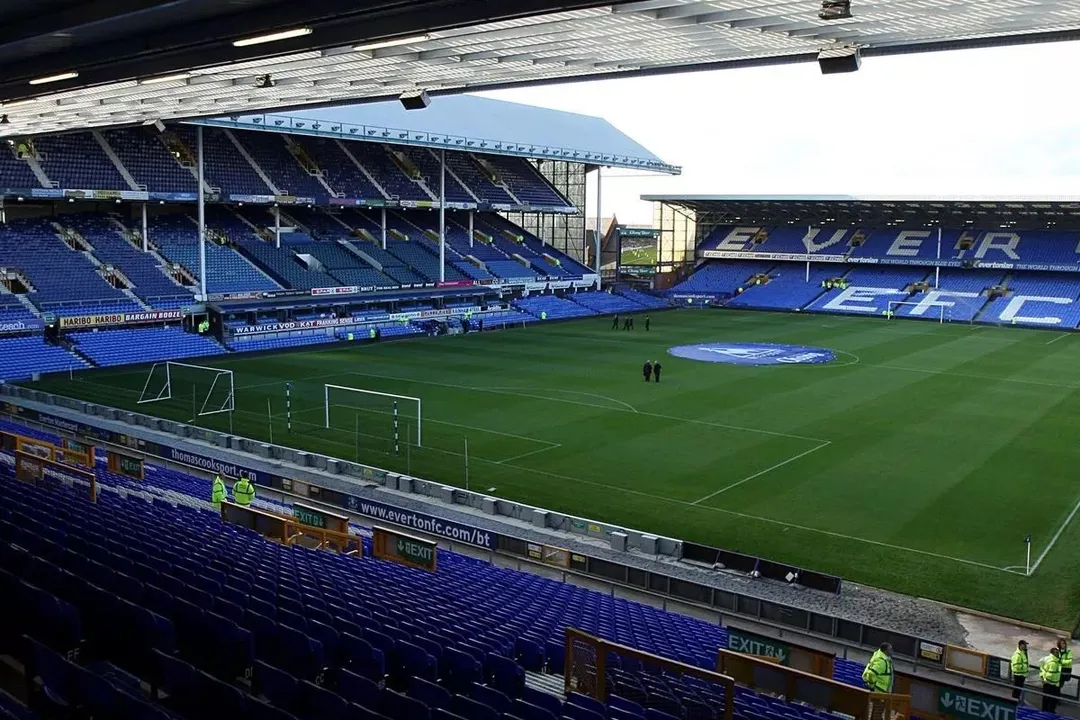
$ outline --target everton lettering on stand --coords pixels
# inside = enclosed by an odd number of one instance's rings
[[[821,364],[835,359],[835,353],[829,349],[806,346],[754,343],[707,343],[703,344],[677,346],[669,349],[668,354],[681,358],[707,362],[757,366],[770,365]]]

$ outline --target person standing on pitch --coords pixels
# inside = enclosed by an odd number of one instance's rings
[[[628,316],[624,319],[622,329],[627,330],[631,329],[631,318],[632,317]]]
[[[647,383],[650,381],[653,370],[652,364],[648,361],[646,361],[643,366],[643,373],[645,382]]]
[[[619,322],[620,318],[619,314],[616,314],[613,319],[612,330],[618,330],[619,326]]]
[[[1061,664],[1058,647],[1053,647],[1049,655],[1040,660],[1040,677],[1043,683],[1042,689],[1043,697],[1042,710],[1045,712],[1054,713],[1059,701],[1061,685]]]
[[[220,511],[221,504],[225,499],[227,495],[226,487],[220,475],[216,475],[212,484],[212,494],[211,501],[215,510]]]
[[[1020,640],[1017,645],[1017,649],[1012,655],[1010,661],[1010,665],[1012,677],[1012,682],[1014,687],[1013,698],[1019,700],[1028,675],[1029,669],[1028,646],[1026,640]]]
[[[651,319],[649,315],[646,315],[644,322],[645,330],[649,332]]]
[[[662,367],[659,361],[653,361],[653,372],[656,382],[659,383],[660,381],[660,375]]]

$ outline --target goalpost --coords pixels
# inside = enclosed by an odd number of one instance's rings
[[[904,306],[918,307],[924,304],[916,301],[889,301],[887,306],[886,317],[891,320],[897,317],[932,320],[942,324],[946,322],[955,322],[972,324],[981,304],[977,305],[958,295],[952,295],[948,297],[949,303],[923,306],[924,312],[917,315],[910,312],[903,315],[898,315],[897,310]]]
[[[399,437],[399,422],[402,426],[400,432],[407,438],[407,442],[422,448],[422,403],[420,398],[409,396],[329,384],[324,384],[324,397],[325,428],[352,431],[358,434],[372,434],[366,429],[374,425],[380,428],[379,437],[393,438],[395,447]],[[361,432],[361,423],[365,429]]]
[[[235,393],[234,374],[232,370],[171,361],[156,363],[152,366],[138,400],[140,404],[182,399],[187,400],[186,392],[190,389],[193,418],[235,411]]]
[[[920,315],[905,315],[900,317],[911,317],[937,320],[940,324],[945,322],[945,306],[941,305],[939,306],[930,306],[926,308],[926,312]],[[904,306],[919,306],[920,302],[908,301],[889,301],[887,307],[886,316],[888,320],[892,320],[897,317],[897,313],[898,309]]]

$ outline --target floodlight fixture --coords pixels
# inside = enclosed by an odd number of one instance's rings
[[[152,85],[185,80],[191,77],[191,73],[180,73],[178,74],[174,74],[162,76],[146,78],[137,81],[139,85]]]
[[[276,83],[270,74],[265,74],[256,77],[255,83],[255,87],[259,89],[266,89],[274,87]]]
[[[49,76],[45,76],[33,79],[29,81],[29,85],[40,85],[53,83],[78,78],[80,73],[73,71],[69,72],[61,73]]]
[[[26,100],[22,100],[9,102],[2,105],[2,110],[9,110],[38,104],[38,101],[34,99],[28,99]]]
[[[291,39],[308,35],[312,33],[312,28],[308,27],[301,27],[258,36],[240,39],[233,42],[234,47],[246,47]]]
[[[822,8],[818,15],[821,20],[831,21],[851,18],[850,0],[823,0],[822,4]]]
[[[353,50],[359,52],[373,51],[381,49],[396,47],[423,42],[431,39],[431,35],[425,34],[372,42],[353,46]]]

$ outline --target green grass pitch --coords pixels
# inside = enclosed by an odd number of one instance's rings
[[[234,433],[267,441],[273,413],[273,441],[463,486],[467,438],[471,489],[612,523],[724,547],[841,575],[847,579],[1071,630],[1080,609],[1080,535],[1077,437],[1080,429],[1080,338],[1054,332],[883,319],[697,310],[653,314],[652,331],[612,331],[607,317],[475,335],[334,347],[303,352],[195,361],[235,371]],[[39,383],[45,390],[185,421],[192,416],[192,393],[220,404],[219,388],[209,395],[207,374],[176,372],[172,400],[136,405],[149,371],[144,367],[94,371]],[[838,351],[837,360],[826,365],[749,367],[681,360],[665,354],[670,346],[706,341],[775,342],[822,346]],[[334,392],[329,430],[325,428],[324,387],[326,383],[422,398],[423,447],[414,447],[415,403],[399,402],[400,454],[393,453],[390,399]],[[642,382],[641,364],[659,358],[664,364],[663,384]],[[284,382],[292,381],[293,433],[285,432]],[[1030,532],[1035,572],[1024,577],[1024,536]],[[199,417],[199,425],[228,430],[229,416]]]

